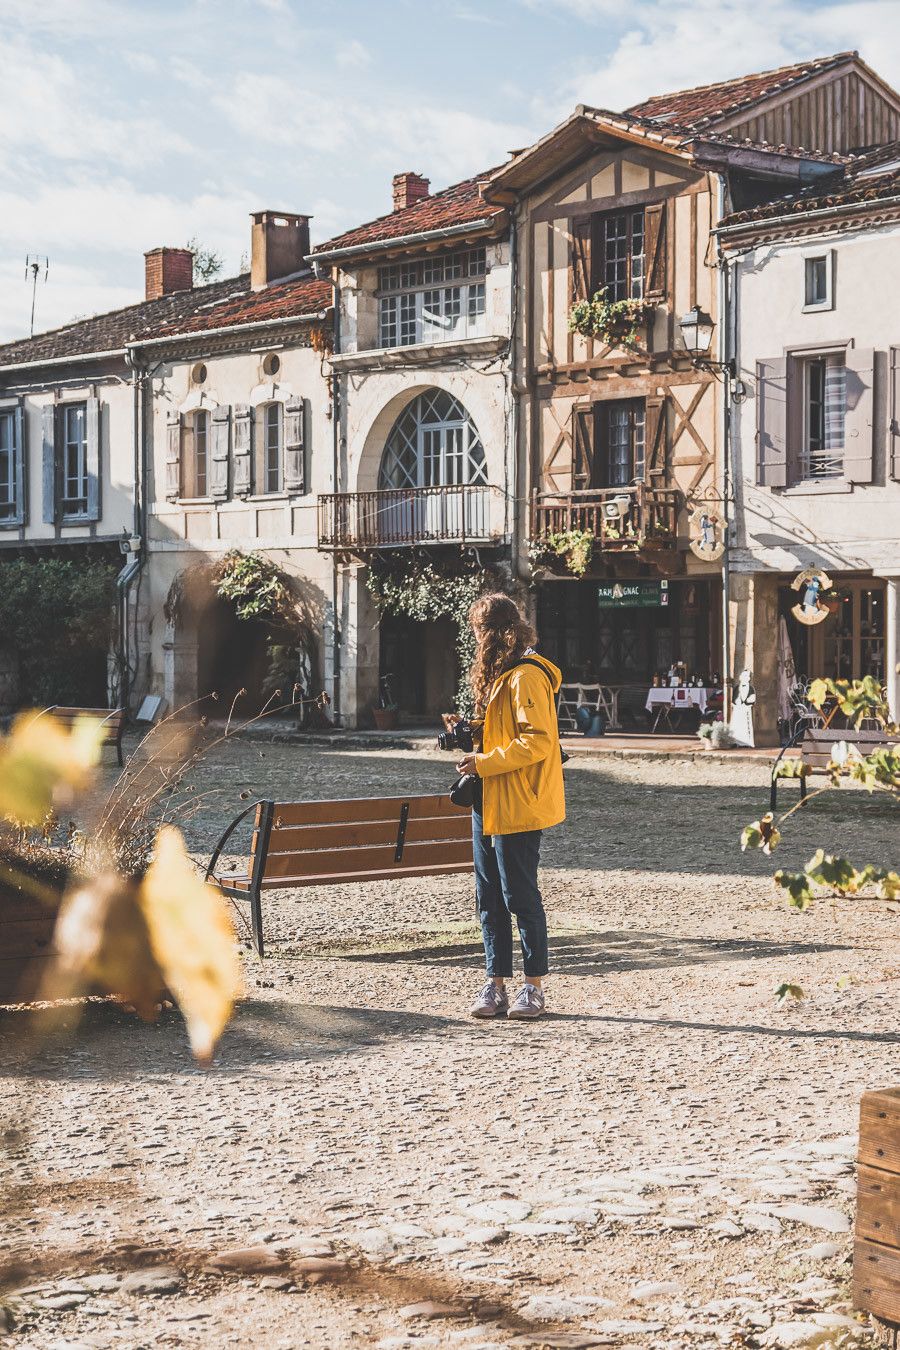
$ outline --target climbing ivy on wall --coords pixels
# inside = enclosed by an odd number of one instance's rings
[[[493,569],[456,563],[456,567],[414,559],[377,561],[366,574],[366,585],[379,612],[420,621],[432,621],[448,617],[456,627],[455,647],[458,663],[457,711],[462,715],[471,715],[473,708],[468,676],[475,652],[474,637],[468,622],[469,609],[480,594],[493,589],[507,589],[499,573]]]
[[[16,656],[18,665],[19,703],[24,706],[44,706],[55,704],[82,706],[105,701],[107,657],[114,643],[116,566],[96,559],[73,561],[56,558],[18,558],[0,563],[0,644]]]

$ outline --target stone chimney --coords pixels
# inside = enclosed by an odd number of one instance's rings
[[[393,192],[393,211],[402,210],[430,196],[430,180],[414,172],[406,172],[395,175],[392,180]]]
[[[309,216],[271,211],[262,211],[252,214],[251,251],[251,290],[259,290],[274,282],[308,269],[306,258],[310,251]]]
[[[145,300],[154,300],[174,292],[189,290],[193,289],[193,252],[185,248],[171,248],[159,247],[145,253]]]

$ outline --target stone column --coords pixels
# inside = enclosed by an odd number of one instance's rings
[[[754,735],[757,746],[776,746],[779,742],[777,720],[778,643],[778,590],[776,578],[764,573],[731,573],[730,584],[729,621],[733,669],[729,674],[736,683],[742,670],[748,667],[753,673],[753,682],[757,697],[753,713]]]
[[[370,710],[377,701],[379,677],[380,645],[378,612],[365,585],[365,567],[351,566],[343,570],[340,589],[342,599],[341,634],[341,725],[350,729],[371,724]]]

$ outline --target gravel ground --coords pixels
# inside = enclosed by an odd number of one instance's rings
[[[787,913],[771,885],[772,859],[740,854],[739,829],[766,808],[766,766],[713,759],[606,760],[601,756],[567,766],[568,823],[545,837],[542,883],[553,935],[547,1017],[538,1024],[471,1022],[465,1011],[481,980],[471,878],[453,877],[278,893],[264,898],[271,957],[262,966],[247,954],[247,995],[210,1071],[194,1068],[176,1012],[147,1027],[107,1004],[94,1004],[68,1042],[43,1049],[14,1071],[33,1013],[0,1013],[0,1080],[11,1127],[3,1160],[6,1259],[19,1261],[11,1344],[25,1348],[184,1346],[322,1347],[679,1346],[817,1344],[846,1330],[856,1117],[861,1092],[897,1083],[898,918],[868,901]],[[444,789],[453,776],[449,757],[423,751],[326,749],[235,741],[215,751],[193,778],[203,808],[185,823],[191,849],[201,856],[249,793],[290,800]],[[821,841],[876,862],[896,861],[896,823],[888,804],[854,791],[820,801],[792,820],[778,863],[796,865]],[[806,999],[777,1007],[772,991],[785,980],[804,986]]]

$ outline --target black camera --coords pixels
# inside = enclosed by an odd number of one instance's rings
[[[451,730],[438,733],[437,743],[440,750],[446,751],[459,750],[468,754],[473,753],[474,745],[471,723],[463,718],[454,724]]]

